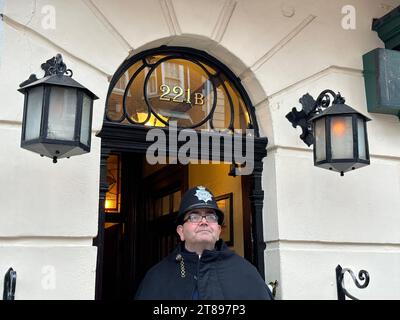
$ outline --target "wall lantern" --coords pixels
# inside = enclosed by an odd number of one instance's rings
[[[323,90],[315,101],[308,93],[298,100],[304,108],[299,112],[294,108],[285,116],[295,128],[298,124],[302,129],[302,133],[299,137],[309,146],[314,144],[314,164],[315,166],[339,172],[342,177],[345,172],[359,168],[370,164],[367,134],[366,122],[371,120],[344,103],[345,99],[339,94],[335,94],[332,90]],[[331,107],[330,102],[329,94],[334,98]]]
[[[72,71],[68,69],[63,61],[61,54],[58,54],[44,63],[40,66],[45,72],[44,78],[38,80],[34,73],[25,81],[21,83],[19,91],[25,95],[21,141],[21,147],[52,159],[55,164],[58,159],[82,154],[90,151],[92,114],[93,100],[98,99],[96,95],[80,84],[72,79]]]

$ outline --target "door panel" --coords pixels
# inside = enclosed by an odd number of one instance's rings
[[[143,185],[146,190],[149,206],[149,212],[147,213],[149,228],[149,241],[152,245],[149,247],[151,259],[151,264],[158,262],[172,251],[178,242],[174,220],[175,221],[179,208],[180,200],[187,187],[187,166],[179,165],[169,165],[152,174],[144,179]]]

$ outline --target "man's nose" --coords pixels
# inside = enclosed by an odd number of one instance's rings
[[[208,222],[205,215],[204,215],[202,216],[201,217],[200,223],[203,223],[204,220],[207,224]]]

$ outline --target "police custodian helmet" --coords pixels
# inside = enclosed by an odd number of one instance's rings
[[[184,195],[182,199],[178,215],[176,220],[176,224],[179,225],[183,223],[183,219],[186,213],[191,210],[201,208],[206,208],[213,209],[216,213],[218,217],[218,224],[222,225],[224,218],[224,213],[219,209],[212,193],[206,188],[202,186],[198,186],[188,190]]]

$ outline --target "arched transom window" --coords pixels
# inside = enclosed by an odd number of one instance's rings
[[[144,52],[126,61],[113,77],[107,99],[105,116],[107,121],[128,124],[161,127],[168,126],[172,121],[176,121],[178,128],[192,128],[213,131],[231,132],[238,130],[253,129],[255,124],[251,103],[239,81],[229,69],[203,52],[180,48],[161,48]]]

